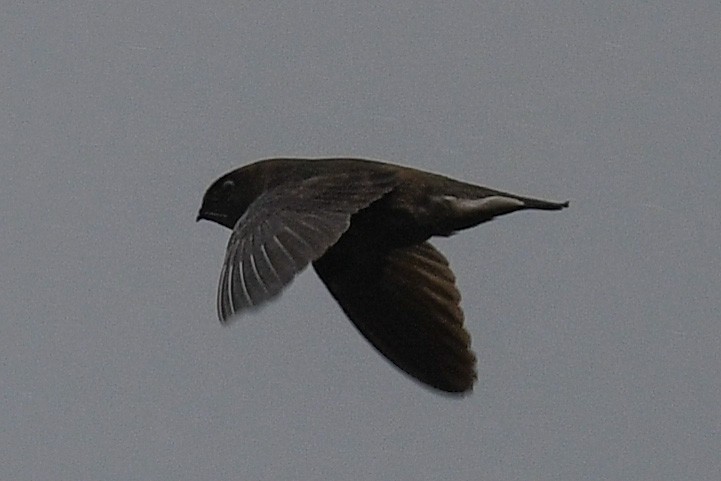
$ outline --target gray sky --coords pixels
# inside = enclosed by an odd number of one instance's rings
[[[0,12],[0,188],[2,283],[0,294],[0,377],[3,389],[0,423],[0,479],[31,480],[364,479],[533,480],[721,480],[721,247],[721,35],[719,2],[461,2],[399,1],[389,5],[353,2],[166,2],[76,0],[67,2],[14,2]],[[311,270],[301,275],[278,301],[224,329],[215,318],[215,288],[229,232],[215,224],[194,222],[203,192],[218,175],[256,159],[281,155],[308,156],[348,155],[383,159],[506,190],[571,202],[571,208],[559,213],[518,213],[436,243],[454,266],[480,366],[474,394],[461,400],[439,396],[405,377],[377,354],[347,320]]]

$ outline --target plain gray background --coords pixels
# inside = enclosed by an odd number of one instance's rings
[[[0,479],[27,480],[352,480],[721,480],[721,213],[721,6],[716,2],[572,2],[568,1],[418,2],[362,2],[78,1],[5,3],[0,14],[0,257],[2,264],[0,343]],[[472,395],[461,400],[440,396],[411,381],[380,357],[353,328],[311,270],[298,277],[278,301],[224,329],[215,318],[215,289],[229,231],[210,223],[194,223],[204,190],[218,175],[254,160],[281,155],[304,156],[349,155],[384,159],[519,193],[572,202],[562,213],[518,213],[436,243],[454,266],[479,362],[479,381]]]

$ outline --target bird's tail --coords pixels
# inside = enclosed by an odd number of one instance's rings
[[[448,225],[442,227],[450,233],[475,226],[499,216],[522,210],[560,210],[569,206],[569,201],[557,202],[506,193],[483,188],[483,195],[473,198],[464,197],[444,196],[439,201],[444,203],[450,214],[445,220]]]

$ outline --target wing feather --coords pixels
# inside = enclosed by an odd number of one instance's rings
[[[376,349],[407,374],[430,386],[447,392],[462,393],[471,390],[476,377],[475,356],[470,348],[470,336],[463,326],[463,313],[459,305],[460,295],[455,285],[455,278],[444,256],[426,242],[377,254],[347,250],[331,251],[314,263],[316,271],[352,322]]]
[[[269,190],[254,200],[234,227],[228,245],[218,287],[218,315],[222,322],[227,322],[237,313],[249,308],[260,305],[277,296],[293,277],[310,263],[323,255],[349,228],[351,216],[392,190],[398,182],[393,171],[371,171],[365,170],[323,175],[299,181],[292,181]]]

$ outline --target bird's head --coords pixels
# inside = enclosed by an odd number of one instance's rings
[[[212,221],[231,229],[245,212],[247,208],[257,195],[253,182],[252,175],[249,179],[242,169],[238,169],[219,178],[208,188],[203,198],[201,207],[197,216],[196,221],[203,219]]]

